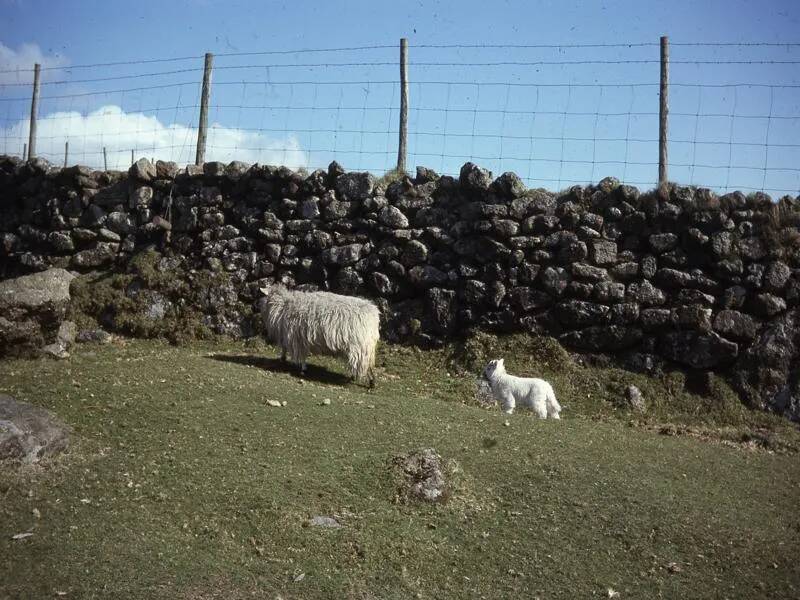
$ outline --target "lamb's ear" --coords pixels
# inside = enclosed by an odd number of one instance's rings
[[[504,360],[502,357],[501,359],[497,359],[499,360],[497,361],[499,365],[504,365]]]
[[[262,294],[266,296],[269,295],[270,291],[269,288],[265,287],[260,287],[259,290]]]

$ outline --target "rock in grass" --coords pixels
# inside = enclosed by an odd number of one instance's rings
[[[427,448],[396,456],[391,461],[393,467],[399,475],[399,488],[397,494],[397,499],[406,502],[444,503],[450,498],[452,490],[446,475],[446,468],[442,458],[433,448]]]
[[[642,413],[646,412],[646,407],[642,393],[638,387],[634,385],[629,385],[625,391],[625,398],[627,406],[632,410]]]
[[[7,395],[0,395],[0,461],[5,460],[17,461],[25,464],[36,463],[42,458],[54,456],[66,449],[69,443],[70,428],[59,420],[49,410],[19,401]]]
[[[281,407],[283,406],[281,402],[279,401],[270,399],[270,400],[265,401],[268,406],[277,407]]]
[[[318,515],[313,517],[308,520],[308,525],[313,527],[334,528],[341,528],[342,525],[338,522],[335,518],[327,516],[322,516]]]

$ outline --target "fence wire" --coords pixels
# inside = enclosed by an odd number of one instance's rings
[[[656,185],[658,166],[659,43],[532,45],[490,44],[410,45],[408,166],[427,166],[444,174],[457,175],[463,162],[474,161],[498,174],[508,170],[517,172],[530,187],[560,188],[594,182],[607,175],[646,189]],[[396,166],[400,104],[398,45],[366,45],[341,48],[315,48],[215,54],[205,160],[257,162],[314,170],[336,160],[349,169],[371,171],[380,176]],[[737,190],[797,195],[800,185],[800,43],[670,43],[669,180],[706,187],[722,192]],[[56,164],[85,164],[94,168],[125,169],[138,157],[192,163],[197,142],[203,55],[43,67],[36,153]],[[22,156],[27,142],[33,69],[3,69],[0,64],[0,153]]]

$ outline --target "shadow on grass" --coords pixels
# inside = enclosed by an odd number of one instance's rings
[[[207,357],[217,361],[250,366],[273,372],[279,372],[288,373],[296,377],[325,384],[345,386],[352,382],[350,377],[344,374],[332,371],[324,367],[307,364],[305,375],[300,375],[299,367],[291,363],[285,362],[278,358],[250,355],[213,354]]]

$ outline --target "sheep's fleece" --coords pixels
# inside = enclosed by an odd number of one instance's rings
[[[346,358],[352,377],[362,380],[367,379],[371,386],[374,382],[373,370],[379,333],[380,314],[374,303],[361,298],[324,292],[306,292],[289,290],[280,284],[260,289],[267,296],[262,299],[260,307],[267,337],[281,347],[284,356],[304,369],[307,356],[311,353],[327,354]]]

